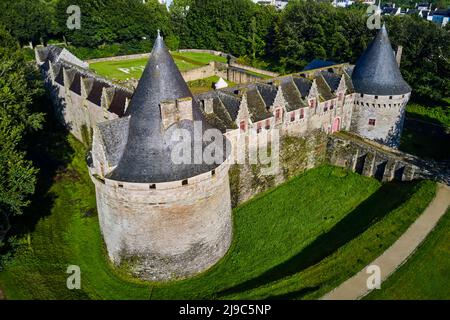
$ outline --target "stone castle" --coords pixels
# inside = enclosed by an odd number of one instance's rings
[[[162,37],[158,35],[146,67],[134,93],[88,72],[84,63],[64,49],[50,46],[36,51],[36,59],[43,73],[46,85],[54,101],[55,111],[73,134],[79,139],[92,144],[91,155],[88,160],[90,174],[95,185],[100,226],[110,259],[116,264],[128,262],[137,276],[149,280],[166,280],[191,276],[212,267],[227,251],[232,240],[232,224],[228,159],[238,136],[253,134],[257,135],[277,130],[284,136],[303,137],[314,131],[330,134],[339,131],[347,131],[390,147],[398,147],[404,119],[405,108],[412,90],[403,79],[384,25],[355,65],[341,64],[194,95],[190,91],[164,43]],[[190,134],[189,145],[194,146],[196,130],[194,123],[201,123],[200,136],[209,128],[218,128],[224,134],[210,143],[224,149],[218,160],[211,164],[203,160],[190,164],[175,164],[170,157],[176,149],[171,138],[175,130],[182,129]],[[201,143],[200,152],[209,147]]]

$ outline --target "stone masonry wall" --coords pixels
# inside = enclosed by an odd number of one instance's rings
[[[400,151],[346,132],[341,132],[328,137],[326,157],[328,162],[334,165],[344,167],[363,175],[376,178],[381,181],[390,181],[394,180],[403,181],[407,181],[415,179],[430,179],[439,181],[450,185],[450,170],[448,163],[442,162],[428,161]]]
[[[280,138],[279,157],[279,170],[273,174],[265,175],[262,170],[268,166],[261,164],[250,164],[247,160],[245,164],[236,164],[232,165],[229,172],[231,193],[232,206],[234,207],[250,199],[256,195],[280,184],[286,181],[290,178],[318,165],[324,163],[326,154],[327,137],[326,133],[321,130],[314,130],[308,134],[303,136],[284,136]],[[273,149],[270,144],[267,152],[271,153]],[[248,151],[245,158],[248,159]]]
[[[232,224],[228,168],[211,175],[206,179],[171,188],[160,189],[157,184],[155,190],[144,184],[119,184],[90,175],[96,187],[97,203],[101,228],[110,258],[116,265],[125,263],[134,275],[147,280],[164,280],[188,277],[207,269],[216,263],[228,250],[232,237]]]

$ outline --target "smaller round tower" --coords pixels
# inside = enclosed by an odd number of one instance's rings
[[[135,275],[147,280],[167,280],[188,277],[205,270],[213,265],[224,256],[230,245],[232,237],[232,220],[227,158],[229,149],[228,141],[220,131],[212,129],[207,122],[163,41],[162,37],[158,35],[147,64],[124,117],[99,123],[94,128],[93,143],[89,168],[92,180],[95,185],[100,227],[109,257],[114,264],[127,263]],[[215,161],[211,162],[204,156],[208,150],[213,150]],[[214,132],[218,133],[210,143],[204,137]]]
[[[358,61],[352,73],[352,80],[355,91],[354,108],[352,117],[351,130],[359,135],[386,145],[392,147],[398,147],[403,126],[405,111],[405,107],[410,97],[411,89],[402,76],[393,50],[388,37],[386,27],[383,25],[375,38],[362,55]]]

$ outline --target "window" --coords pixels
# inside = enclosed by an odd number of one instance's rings
[[[363,96],[364,98],[364,94],[360,94],[361,99]]]
[[[311,108],[315,107],[315,99],[311,99],[310,101],[309,99],[309,104]]]
[[[257,133],[260,133],[262,129],[262,125],[261,122],[258,122],[257,125]]]
[[[375,99],[378,99],[378,96],[376,94]]]
[[[267,118],[266,123],[265,129],[268,130],[270,129],[270,119],[268,119]]]
[[[215,170],[212,170],[211,173],[212,176],[215,176],[216,173]]]
[[[182,185],[187,185],[188,184],[188,180],[186,179],[184,180],[182,180]]]
[[[304,109],[300,109],[300,119],[303,119],[304,117]]]
[[[331,101],[330,110],[333,110],[334,106],[334,103],[332,102]]]
[[[295,121],[295,111],[293,112],[291,112],[290,119],[291,122]]]
[[[281,119],[281,109],[277,108],[279,109],[276,109],[275,114],[275,118],[277,121]]]
[[[118,184],[118,186],[119,188],[123,188],[123,184]]]
[[[242,131],[246,131],[246,122],[245,121],[241,121],[240,124],[240,130]]]
[[[394,96],[389,96],[389,99],[392,99],[393,97]]]
[[[150,184],[149,187],[151,189],[156,189],[156,185],[154,184]]]
[[[371,126],[375,126],[375,124],[376,120],[374,119],[369,119],[369,123],[367,123]]]
[[[327,112],[328,110],[328,103],[325,103],[324,110],[324,112]]]
[[[343,93],[339,93],[338,97],[339,101],[342,101],[343,99]]]

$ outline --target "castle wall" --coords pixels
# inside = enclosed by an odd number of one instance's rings
[[[269,138],[268,140],[268,148],[263,150],[264,156],[267,155],[270,160],[269,164],[262,161],[255,163],[250,163],[249,158],[249,151],[248,144],[244,150],[245,153],[243,158],[246,162],[238,162],[232,165],[229,172],[230,178],[231,198],[233,208],[234,207],[252,198],[258,194],[278,185],[286,181],[290,178],[312,168],[324,163],[325,159],[327,140],[327,134],[321,130],[314,130],[302,136],[280,136],[279,144],[277,148]],[[232,154],[236,159],[236,149],[237,147],[236,136],[226,135],[232,142],[233,150]],[[272,154],[277,154],[279,157],[271,157]],[[260,152],[254,148],[254,152]]]
[[[407,181],[415,179],[433,179],[450,185],[450,170],[445,162],[439,162],[428,160],[424,160],[412,155],[402,152],[398,150],[345,132],[342,132],[338,134],[329,136],[327,144],[326,158],[329,163],[339,166],[344,167],[363,175],[376,178],[383,182],[395,180],[400,181]]]
[[[187,179],[187,185],[180,181],[153,184],[144,184],[120,182],[109,180],[103,180],[95,175],[91,175],[96,188],[97,202],[101,229],[111,260],[116,264],[125,263],[129,265],[133,274],[147,280],[164,280],[187,277],[207,269],[216,263],[228,250],[232,237],[231,204],[227,164],[222,164],[216,170]]]
[[[403,126],[405,111],[405,107],[409,99],[410,94],[394,96],[377,96],[365,94],[355,94],[355,100],[351,130],[359,135],[392,147],[398,147]],[[375,121],[374,125],[369,122]]]
[[[216,75],[216,70],[214,61],[208,64],[208,65],[189,70],[181,72],[183,79],[187,82],[205,78],[210,77]]]

